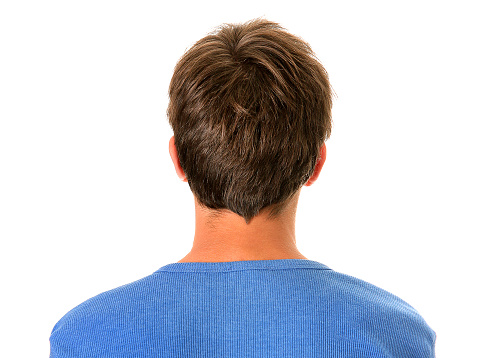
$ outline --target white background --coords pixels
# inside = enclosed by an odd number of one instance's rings
[[[334,128],[327,146],[327,161],[316,184],[302,189],[297,216],[297,244],[301,253],[340,272],[361,278],[396,294],[416,308],[437,334],[437,357],[471,357],[477,354],[479,311],[478,275],[479,203],[479,92],[478,15],[471,1],[348,1],[282,2],[266,1],[171,3],[156,1],[16,1],[3,1],[0,8],[0,232],[2,357],[48,357],[49,335],[55,323],[69,310],[96,294],[144,277],[166,264],[178,261],[190,250],[194,232],[194,205],[188,185],[177,178],[168,153],[168,141],[173,133],[166,120],[167,90],[175,63],[188,47],[223,22],[242,22],[259,16],[277,22],[309,42],[328,72],[337,97],[334,103]]]

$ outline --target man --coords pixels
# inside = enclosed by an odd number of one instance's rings
[[[319,262],[309,260],[297,250],[295,236],[295,214],[301,187],[314,184],[326,159],[325,143],[331,132],[332,93],[327,74],[308,44],[287,32],[278,24],[257,18],[244,24],[226,24],[197,42],[177,63],[170,85],[168,115],[174,134],[169,143],[169,150],[177,175],[188,184],[194,196],[196,217],[193,247],[187,255],[177,262],[166,265],[147,277],[94,297],[71,310],[55,326],[51,335],[51,357],[376,357],[434,357],[435,334],[415,309],[399,298],[369,283],[334,271]]]

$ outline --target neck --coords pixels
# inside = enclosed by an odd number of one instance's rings
[[[279,217],[274,219],[267,219],[268,212],[263,211],[246,224],[244,218],[230,211],[217,215],[212,215],[211,211],[203,208],[195,201],[195,234],[192,249],[185,257],[177,262],[221,262],[255,260],[296,259],[308,259],[297,250],[295,235],[295,216],[299,192],[292,199]]]

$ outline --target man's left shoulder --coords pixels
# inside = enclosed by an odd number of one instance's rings
[[[113,340],[121,341],[134,331],[133,325],[136,324],[135,313],[147,309],[149,301],[150,290],[155,286],[153,274],[138,280],[101,293],[81,303],[66,313],[53,327],[50,337],[50,357],[85,357],[108,356],[108,350],[117,345],[112,345]]]

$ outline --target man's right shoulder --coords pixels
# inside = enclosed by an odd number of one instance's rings
[[[416,309],[399,297],[375,285],[355,277],[334,271],[326,273],[328,281],[333,297],[332,304],[337,318],[336,327],[340,335],[345,335],[344,339],[361,339],[366,345],[370,342],[381,342],[386,356],[399,357],[410,357],[414,358],[421,357],[435,357],[434,349],[436,338],[436,334]]]

